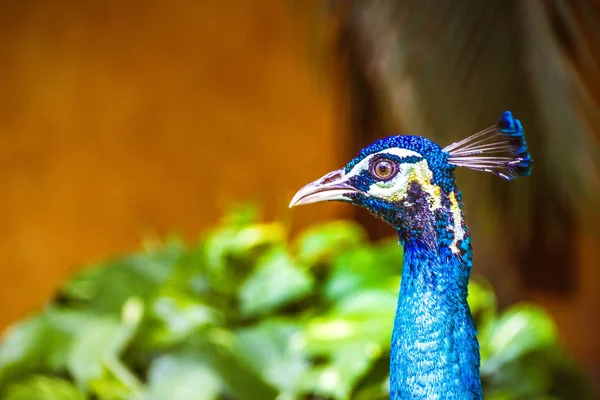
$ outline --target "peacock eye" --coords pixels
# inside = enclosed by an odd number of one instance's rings
[[[392,178],[396,175],[397,171],[396,163],[390,160],[386,159],[377,159],[372,165],[371,171],[372,175],[377,178],[383,180],[388,180]]]

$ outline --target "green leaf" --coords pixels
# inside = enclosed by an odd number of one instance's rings
[[[101,378],[104,372],[104,361],[110,357],[116,357],[123,347],[129,338],[128,331],[124,331],[119,321],[111,318],[99,318],[95,320],[90,321],[83,327],[80,335],[76,338],[68,360],[68,364],[69,370],[77,382],[80,387],[87,388],[91,380]]]
[[[222,323],[222,316],[220,312],[196,299],[178,291],[166,288],[163,293],[151,302],[150,313],[149,329],[147,333],[147,340],[151,346],[160,348],[182,342],[202,328]]]
[[[397,293],[389,291],[377,289],[366,290],[356,293],[352,296],[346,297],[335,304],[331,313],[342,316],[350,316],[367,319],[376,318],[390,318],[393,320],[397,304],[398,297]]]
[[[236,399],[252,400],[275,399],[277,392],[275,388],[263,379],[243,359],[236,354],[238,350],[237,339],[235,335],[227,330],[216,328],[211,328],[208,333],[189,342],[181,351],[181,355],[190,356],[198,358],[219,377],[225,393]]]
[[[326,357],[328,361],[324,365],[316,367],[308,373],[303,387],[309,392],[344,400],[349,397],[358,381],[364,376],[384,352],[388,352],[393,323],[393,317],[398,295],[390,291],[382,290],[373,290],[355,293],[351,296],[345,297],[334,306],[326,316],[313,318],[306,327],[301,343],[308,354],[320,357]]]
[[[485,284],[471,280],[469,283],[468,303],[473,316],[481,312],[494,312],[496,308],[496,298],[492,288]]]
[[[497,368],[492,376],[485,376],[487,383],[486,391],[491,394],[497,393],[510,394],[514,399],[531,398],[547,394],[552,384],[552,367],[553,363],[550,357],[543,352],[539,352],[533,353],[531,352],[518,358],[512,360],[503,364]]]
[[[155,360],[152,364],[148,374],[149,388],[146,398],[148,400],[161,400],[165,399],[176,400],[210,400],[217,399],[222,389],[222,385],[219,377],[198,357],[178,355],[164,355]]]
[[[25,380],[14,383],[9,386],[2,397],[3,400],[85,400],[86,396],[79,390],[70,383],[62,379],[55,377],[51,377],[39,375],[29,377]]]
[[[352,400],[384,400],[389,399],[389,386],[390,382],[389,369],[390,361],[388,355],[390,354],[386,354],[378,359],[377,359],[370,371],[355,385],[355,390],[352,395]]]
[[[313,318],[308,324],[305,330],[303,342],[307,352],[313,355],[322,355],[333,354],[340,347],[353,345],[357,343],[364,347],[369,354],[379,354],[389,348],[397,299],[394,293],[378,290],[357,293],[342,300],[325,316]]]
[[[479,339],[489,336],[488,330],[492,329],[494,321],[496,317],[496,297],[491,287],[486,283],[479,283],[470,279],[468,291],[468,303],[477,327]]]
[[[123,311],[123,321],[107,316],[98,316],[88,321],[80,327],[70,350],[67,361],[67,368],[81,388],[87,389],[91,382],[101,380],[107,372],[120,375],[127,374],[118,361],[120,354],[133,337],[141,317],[141,313],[139,299],[134,298],[127,302]],[[127,377],[132,383],[136,387],[135,382]],[[112,370],[115,365],[118,371]],[[137,390],[133,386],[131,390]]]
[[[289,303],[303,298],[311,292],[314,282],[312,276],[303,268],[295,263],[283,248],[278,248],[267,254],[259,260],[256,271],[247,279],[241,287],[239,293],[240,310],[242,314],[248,316],[267,313]]]
[[[0,348],[0,383],[20,373],[40,368],[54,364],[51,360],[52,351],[48,351],[48,354],[43,354],[46,342],[46,334],[51,331],[45,318],[41,315],[24,321],[17,325],[10,327],[6,333]]]
[[[298,236],[295,246],[297,250],[297,256],[300,261],[311,266],[320,263],[330,262],[336,256],[365,242],[366,238],[366,234],[363,227],[352,221],[336,221],[316,226],[308,229]]]
[[[281,320],[266,320],[258,325],[238,330],[236,334],[238,342],[236,354],[268,382],[285,393],[292,393],[297,390],[300,379],[308,369],[308,362],[301,348],[297,345],[301,328],[299,324]]]
[[[522,303],[511,307],[502,314],[493,324],[492,328],[480,337],[481,350],[483,362],[481,370],[484,375],[491,374],[504,364],[509,362],[530,352],[556,345],[557,341],[557,334],[555,325],[551,318],[543,309],[527,303]]]
[[[205,239],[204,248],[206,260],[206,270],[212,289],[227,294],[236,294],[239,284],[251,273],[257,258],[273,247],[282,245],[285,237],[284,230],[281,224],[273,223],[269,224],[258,224],[240,227],[223,226],[210,233]]]
[[[307,374],[303,383],[303,387],[306,392],[338,399],[348,399],[356,384],[368,371],[373,365],[379,355],[379,350],[374,352],[370,344],[358,343],[351,345],[345,345],[335,350],[331,356],[330,360],[325,365],[314,368]]]
[[[96,398],[107,400],[127,400],[135,398],[141,394],[142,385],[134,374],[119,359],[112,357],[107,357],[104,361],[104,365],[105,370],[101,377],[93,379],[89,383],[89,392]]]
[[[54,308],[50,308],[43,313],[11,327],[6,331],[0,349],[0,386],[6,381],[35,371],[54,372],[61,372],[65,367],[72,342],[79,328],[94,316],[87,313]]]
[[[203,243],[197,243],[188,248],[181,256],[174,267],[169,279],[160,287],[183,292],[187,294],[192,294],[198,296],[205,296],[212,291],[209,278],[207,274],[207,263],[205,251],[205,247]]]
[[[112,312],[117,316],[126,300],[134,296],[146,300],[168,279],[173,268],[183,251],[181,243],[173,241],[162,247],[154,249],[146,253],[138,254],[90,267],[62,287],[61,295],[68,304],[79,307],[84,306],[88,309],[93,309],[100,312]]]
[[[328,299],[333,300],[340,299],[346,296],[353,296],[357,291],[380,288],[398,292],[402,262],[402,249],[394,242],[384,242],[372,247],[359,247],[341,254],[334,260],[333,269],[325,287],[325,294]]]
[[[351,397],[355,400],[385,400],[389,399],[389,389],[386,389],[386,385],[383,381],[377,385],[372,385],[363,389],[362,389]],[[389,379],[389,377],[384,379],[386,383]]]

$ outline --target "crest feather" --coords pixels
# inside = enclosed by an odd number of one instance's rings
[[[500,118],[497,124],[472,135],[443,149],[448,155],[448,163],[458,166],[492,173],[505,179],[510,180],[530,175],[532,168],[533,160],[529,153],[521,122],[513,117],[510,111],[506,111]]]

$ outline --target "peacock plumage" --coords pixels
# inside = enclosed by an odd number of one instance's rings
[[[475,326],[467,303],[468,283],[472,267],[472,249],[469,231],[465,225],[460,192],[455,184],[454,171],[457,166],[491,172],[507,180],[530,175],[533,161],[528,151],[521,123],[507,111],[494,126],[444,148],[421,136],[393,136],[379,140],[364,149],[344,168],[330,173],[300,189],[291,201],[290,206],[326,201],[344,201],[363,207],[395,228],[404,247],[404,261],[400,291],[392,335],[390,370],[390,399],[482,399],[482,390],[479,370],[480,358]]]

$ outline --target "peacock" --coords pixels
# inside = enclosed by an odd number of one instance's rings
[[[391,342],[390,369],[390,399],[481,399],[480,358],[476,327],[467,302],[468,284],[472,268],[472,253],[471,238],[464,219],[461,193],[455,184],[454,170],[457,166],[489,172],[508,180],[530,175],[533,161],[529,153],[521,122],[506,110],[495,125],[443,148],[427,138],[408,135],[392,136],[378,140],[365,148],[343,168],[329,173],[300,189],[291,200],[290,207],[325,201],[342,201],[363,207],[396,229],[404,249],[402,276]]]

